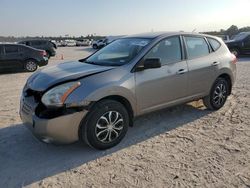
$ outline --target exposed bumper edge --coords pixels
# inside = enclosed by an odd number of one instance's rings
[[[78,140],[79,139],[78,135],[78,131],[80,123],[83,117],[86,115],[87,111],[83,111],[81,112],[77,112],[72,114],[66,115],[51,119],[42,119],[34,115],[30,117],[21,112],[20,115],[23,122],[28,129],[39,139],[45,142],[59,143],[62,144],[72,143]]]

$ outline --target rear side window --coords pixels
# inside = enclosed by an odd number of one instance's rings
[[[43,42],[41,41],[32,41],[32,43],[31,41],[32,45],[37,46],[43,45]]]
[[[164,65],[171,63],[178,62],[182,60],[181,49],[180,39],[177,35],[176,37],[172,37],[165,39],[157,44],[157,45],[153,47],[145,57],[145,59],[150,58],[160,58],[161,60],[161,64]]]
[[[3,53],[3,48],[4,47],[0,46],[0,55],[4,54]]]
[[[220,48],[221,45],[220,42],[215,39],[209,38],[207,38],[208,41],[212,47],[214,51],[215,51]]]
[[[209,47],[206,41],[203,37],[192,37],[186,36],[185,39],[187,47],[188,58],[191,59],[207,55],[211,52],[209,52]]]
[[[5,52],[6,54],[17,53],[18,51],[18,46],[14,46],[10,45],[11,46],[7,45],[9,46],[5,46]]]
[[[24,43],[28,46],[31,46],[31,43],[28,41]]]

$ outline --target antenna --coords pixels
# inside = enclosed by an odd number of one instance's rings
[[[196,27],[192,32],[193,34],[196,30]]]

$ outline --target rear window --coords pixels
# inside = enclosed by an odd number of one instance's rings
[[[206,41],[203,37],[193,37],[185,36],[186,44],[187,46],[188,58],[191,59],[207,55],[211,52],[209,52],[209,47]]]
[[[15,45],[11,46],[12,45],[8,46],[10,45],[6,46],[5,47],[5,53],[8,54],[13,53],[17,53],[18,51],[18,46],[13,46]]]
[[[221,45],[220,42],[215,39],[209,38],[207,38],[208,41],[212,47],[214,51],[215,51],[220,48]]]

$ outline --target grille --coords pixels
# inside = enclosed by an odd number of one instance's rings
[[[22,106],[22,110],[25,114],[29,115],[31,113],[32,109],[32,107],[25,102],[23,102]]]

